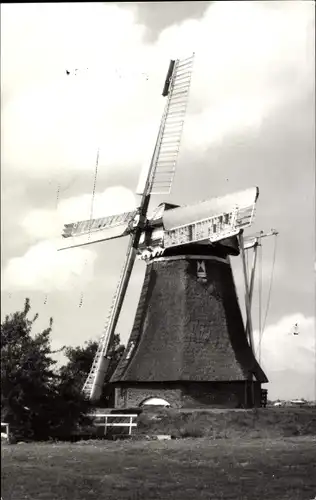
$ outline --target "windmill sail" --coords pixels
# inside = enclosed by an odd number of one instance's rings
[[[62,232],[63,241],[60,246],[59,250],[78,247],[94,243],[112,239],[125,236],[130,233],[132,223],[137,214],[137,211],[133,211],[101,218],[81,221],[75,223],[65,224],[63,234]]]
[[[256,187],[244,191],[205,201],[193,205],[176,208],[173,210],[166,211],[163,215],[163,222],[165,230],[164,235],[164,248],[203,241],[215,242],[238,234],[240,230],[251,225],[253,220],[256,202],[260,191]]]
[[[122,305],[135,258],[133,248],[133,238],[131,237],[126,259],[122,270],[107,318],[103,332],[99,340],[97,351],[95,356],[88,376],[84,384],[82,391],[85,397],[92,400],[97,400],[101,397],[104,380],[109,364],[109,360],[107,357],[108,351],[112,336],[115,330],[119,316],[119,313]]]
[[[64,238],[71,237],[84,234],[89,234],[100,229],[107,229],[116,227],[122,225],[126,225],[136,216],[137,210],[132,212],[126,212],[121,214],[117,214],[101,218],[91,220],[87,220],[74,223],[66,224],[62,235]]]
[[[87,233],[73,237],[68,238],[62,241],[58,249],[59,251],[74,248],[85,246],[87,245],[109,240],[126,236],[130,233],[129,226],[117,226],[111,229],[104,229],[97,232]]]
[[[227,212],[227,213],[237,206],[241,210],[243,210],[246,216],[248,209],[250,217],[252,212],[253,207],[257,200],[259,195],[259,191],[257,187],[253,187],[239,192],[231,193],[222,197],[218,197],[196,203],[192,205],[183,206],[164,212],[163,219],[164,228],[168,230],[188,224]]]
[[[164,112],[160,130],[153,158],[148,172],[147,179],[150,183],[150,194],[170,194],[172,184],[175,172],[177,159],[179,150],[190,87],[194,55],[184,60],[171,61],[168,71],[162,95],[168,97]],[[144,172],[142,172],[137,190],[137,194],[143,194],[143,184]]]

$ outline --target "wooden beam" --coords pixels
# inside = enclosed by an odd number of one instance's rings
[[[249,285],[248,275],[245,256],[244,242],[243,231],[242,229],[239,235],[239,242],[243,267],[244,280],[245,286],[245,298],[246,314],[247,318],[248,332],[246,329],[246,333],[248,334],[249,343],[252,350],[254,353],[253,340],[252,320],[251,315],[251,306],[250,302]]]
[[[249,287],[249,301],[250,313],[251,315],[252,300],[253,296],[254,282],[256,266],[257,258],[257,252],[259,244],[258,241],[258,237],[257,240],[254,245],[253,248],[253,258],[251,271]],[[248,318],[247,316],[246,332],[250,333],[249,332],[249,323]]]

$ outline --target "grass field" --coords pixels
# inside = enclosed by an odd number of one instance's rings
[[[310,500],[316,498],[316,437],[301,436],[281,439],[215,439],[205,438],[162,441],[106,441],[71,444],[22,444],[2,446],[2,485],[1,492],[3,500],[123,500],[156,499],[193,500],[197,499],[252,500]]]

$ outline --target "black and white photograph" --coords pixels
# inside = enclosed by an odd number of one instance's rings
[[[1,500],[260,500],[316,500],[316,488],[315,171],[315,0],[221,0],[217,1],[1,3]]]

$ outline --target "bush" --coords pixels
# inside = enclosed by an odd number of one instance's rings
[[[32,319],[27,318],[31,308],[29,299],[25,300],[24,310],[7,316],[1,324],[1,420],[10,423],[10,433],[15,440],[47,440],[51,438],[68,438],[78,422],[82,420],[90,405],[84,401],[82,395],[74,385],[72,379],[61,374],[56,367],[56,361],[52,356],[54,352],[51,347],[51,336],[53,321],[50,317],[48,328],[38,333],[33,332],[38,317],[37,313]]]

